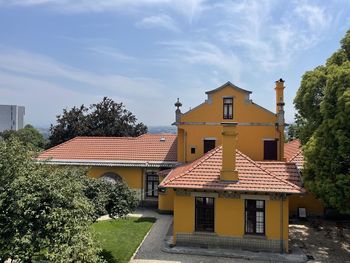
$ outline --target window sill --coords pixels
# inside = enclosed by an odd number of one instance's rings
[[[258,239],[265,240],[267,239],[266,235],[259,235],[249,234],[245,234],[244,233],[243,238],[250,239]]]

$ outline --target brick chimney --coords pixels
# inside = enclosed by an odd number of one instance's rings
[[[282,110],[283,112],[284,108],[284,104],[285,106],[284,99],[284,83],[285,81],[281,78],[275,82],[276,84],[275,91],[276,89],[276,114],[277,114]]]
[[[223,122],[222,125],[222,168],[220,174],[220,180],[231,181],[238,181],[238,173],[236,169],[236,142],[237,136],[236,129],[237,123],[233,122]]]
[[[279,133],[279,147],[278,160],[283,161],[284,159],[284,141],[285,137],[284,132],[285,125],[284,112],[284,104],[285,106],[284,99],[284,87],[285,89],[284,83],[285,81],[281,78],[275,82],[276,84],[275,90],[276,92],[276,106],[277,122],[276,127]]]

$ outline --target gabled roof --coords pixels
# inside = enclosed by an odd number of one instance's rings
[[[228,82],[227,82],[221,86],[213,90],[205,92],[207,93],[205,94],[211,94],[216,92],[228,86],[232,88],[242,92],[249,93],[249,94],[252,93],[252,92],[238,87],[230,82],[229,80]]]
[[[222,162],[222,146],[219,146],[193,162],[188,164],[183,165],[173,169],[163,181],[159,187],[172,188],[208,190],[229,191],[247,192],[292,193],[300,193],[304,191],[302,188],[284,179],[282,175],[278,176],[265,169],[260,165],[252,160],[247,156],[237,150],[236,153],[236,164],[239,180],[237,181],[223,181],[219,179]]]
[[[177,164],[177,135],[173,134],[145,134],[138,137],[77,137],[43,152],[37,159],[40,161],[48,159],[48,163],[63,164],[91,165],[124,166],[157,166],[172,167]]]
[[[295,163],[300,170],[303,169],[304,163],[304,157],[302,152],[301,145],[300,141],[297,139],[294,140],[289,142],[284,145],[284,157],[286,158],[287,162]]]

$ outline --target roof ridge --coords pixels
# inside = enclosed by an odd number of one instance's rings
[[[294,159],[299,155],[300,155],[301,152],[302,154],[302,149],[299,150],[299,151],[290,158],[288,162],[292,162],[293,158]]]
[[[188,169],[177,176],[176,176],[173,178],[169,179],[168,183],[169,182],[173,182],[172,181],[181,177],[185,174],[191,171],[197,167],[206,160],[208,159],[216,153],[221,147],[221,145],[217,147],[206,153],[206,154],[195,160],[190,163],[184,165],[184,166],[192,164],[194,165],[192,166]],[[174,170],[178,168],[182,166],[179,166],[173,169]],[[171,172],[167,175],[169,176],[169,175]]]
[[[212,90],[204,92],[207,94],[210,94],[215,92],[219,90],[228,86],[235,89],[240,91],[243,92],[251,94],[253,92],[242,88],[241,88],[229,81],[227,81],[227,82],[216,88]]]
[[[77,136],[74,138],[89,139],[117,139],[136,139],[139,137],[125,136]]]

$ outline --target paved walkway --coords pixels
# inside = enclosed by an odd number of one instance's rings
[[[256,261],[240,259],[226,258],[222,257],[204,256],[195,255],[177,254],[163,252],[164,244],[167,239],[169,239],[169,236],[167,237],[171,232],[169,229],[172,223],[172,215],[167,215],[159,214],[155,211],[145,209],[141,211],[139,208],[134,215],[141,215],[149,217],[153,217],[158,218],[156,222],[142,244],[134,257],[130,262],[133,263],[152,263],[150,262],[159,263],[200,263],[219,262],[217,263],[232,262],[242,263],[267,262],[265,261]]]

